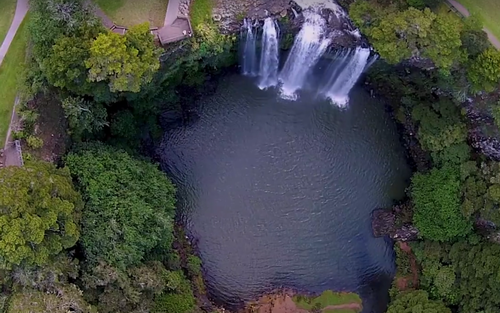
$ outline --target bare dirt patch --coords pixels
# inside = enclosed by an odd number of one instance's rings
[[[409,261],[410,263],[411,275],[396,278],[396,286],[399,291],[403,291],[407,290],[411,288],[417,289],[419,284],[418,268],[415,256],[407,242],[398,242],[399,248],[408,255]]]
[[[70,143],[70,138],[67,132],[67,121],[65,117],[63,108],[55,95],[48,94],[46,95],[40,95],[30,102],[28,106],[31,110],[36,110],[39,115],[33,130],[35,136],[43,140],[43,144],[42,148],[30,151],[25,142],[22,146],[28,148],[28,152],[38,159],[49,162],[57,163],[64,154],[65,154]]]
[[[341,312],[346,312],[346,310],[352,310],[352,313],[361,312],[362,308],[361,303],[349,303],[334,305],[328,305],[322,308],[312,310],[308,310],[298,307],[293,298],[295,294],[290,291],[282,291],[262,296],[258,301],[249,303],[246,308],[238,313],[313,313],[317,312],[330,313],[339,310],[344,310]]]

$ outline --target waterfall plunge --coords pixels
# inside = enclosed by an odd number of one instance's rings
[[[354,51],[354,53],[348,53],[332,63],[334,69],[324,74],[329,76],[328,83],[324,86],[320,92],[322,94],[340,107],[345,107],[349,101],[348,94],[367,65],[370,54],[370,49],[358,47]]]
[[[279,58],[279,28],[276,22],[270,17],[265,19],[262,36],[262,48],[259,62],[257,50],[257,31],[250,20],[245,20],[241,38],[244,42],[242,67],[244,76],[258,76],[258,88],[265,89],[277,85],[279,80],[281,97],[292,100],[297,98],[296,92],[304,87],[305,83],[310,80],[313,69],[331,42],[327,29],[326,21],[317,13],[310,11],[303,11],[305,20],[299,33],[296,37],[289,55],[282,70],[278,76]],[[348,94],[364,70],[370,66],[376,59],[376,57],[370,58],[370,49],[359,47],[353,50],[339,52],[321,78],[321,82],[326,82],[317,91],[320,96],[329,99],[340,107],[345,107],[349,101]],[[340,9],[334,11],[337,15],[345,16],[345,12]]]
[[[330,39],[325,37],[326,21],[318,14],[310,12],[304,12],[305,21],[299,33],[296,38],[293,46],[279,78],[281,84],[281,93],[282,97],[290,99],[296,99],[296,91],[303,87],[305,81],[308,74],[317,62],[330,43]]]
[[[243,55],[243,74],[250,76],[257,76],[258,66],[257,60],[256,37],[251,20],[245,19],[244,22],[244,28],[246,31],[245,41]]]
[[[265,89],[277,85],[278,80],[277,76],[279,63],[279,54],[278,31],[278,27],[275,21],[270,17],[265,19],[263,31],[262,46],[262,51],[259,72],[260,80],[258,86],[261,89]]]

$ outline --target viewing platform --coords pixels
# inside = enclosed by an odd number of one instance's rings
[[[159,41],[161,45],[164,45],[191,37],[192,35],[192,29],[189,17],[181,14],[180,11],[180,0],[170,0],[168,4],[164,24],[161,28],[151,26],[150,30],[151,34],[155,36]],[[105,27],[113,32],[123,35],[128,31],[128,28],[124,26],[116,25],[109,16],[108,16],[96,5],[88,1],[87,4],[93,7],[94,13],[101,21]]]

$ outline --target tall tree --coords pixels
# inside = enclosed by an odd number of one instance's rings
[[[151,82],[154,74],[159,68],[159,51],[154,44],[153,37],[149,32],[149,24],[145,23],[131,28],[125,37],[112,32],[102,33],[92,42],[90,50],[90,57],[84,62],[89,70],[89,80],[93,82],[108,81],[111,92],[120,92],[124,91],[139,92],[142,85]]]
[[[444,305],[441,301],[430,300],[426,291],[420,290],[416,290],[400,294],[393,300],[388,308],[387,313],[451,313],[451,310]]]
[[[25,167],[9,167],[0,169],[0,180],[2,184],[0,191],[0,267],[8,268],[21,263],[42,265],[48,261],[49,256],[58,254],[62,250],[73,246],[79,238],[78,216],[82,205],[80,194],[74,189],[69,171],[65,169],[57,169],[54,165],[43,162],[28,163]]]
[[[471,83],[474,90],[477,91],[484,90],[490,92],[497,88],[500,82],[500,51],[493,48],[490,48],[483,52],[475,59],[471,61],[468,67],[468,77]]]
[[[451,240],[457,237],[465,237],[472,229],[472,222],[462,215],[460,208],[460,195],[461,189],[458,171],[449,166],[440,169],[434,168],[428,174],[417,173],[412,177],[411,190],[411,194],[415,207],[415,211],[413,219],[414,222],[424,238],[433,240],[444,241]]]
[[[81,150],[69,154],[67,158],[67,164],[76,180],[86,203],[82,223],[83,230],[81,240],[87,261],[94,264],[104,261],[112,266],[122,269],[139,264],[153,248],[160,246],[168,251],[172,238],[172,219],[174,215],[175,203],[175,188],[168,178],[151,163],[135,159],[126,153],[101,144],[84,145]]]

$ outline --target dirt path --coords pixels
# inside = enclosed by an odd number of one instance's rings
[[[447,0],[450,4],[458,10],[462,15],[466,17],[470,16],[470,14],[468,10],[461,4],[457,1],[453,0]],[[499,51],[500,49],[500,40],[494,36],[494,34],[488,29],[483,27],[483,31],[487,34],[489,40],[495,48],[496,47]]]
[[[412,275],[411,279],[406,277],[401,277],[397,279],[397,288],[401,291],[407,290],[410,286],[410,279],[411,281],[411,288],[418,288],[419,283],[418,268],[415,256],[407,242],[398,242],[399,248],[407,254],[409,258]]]

